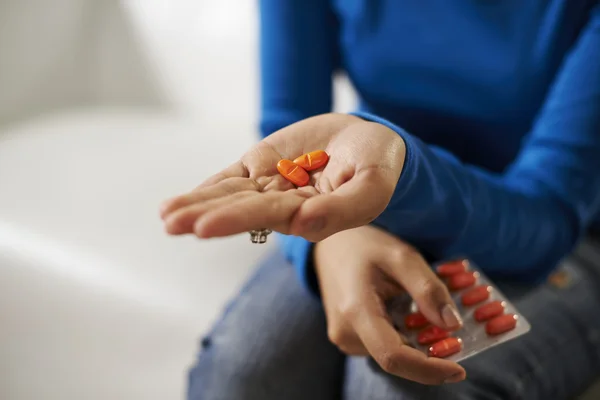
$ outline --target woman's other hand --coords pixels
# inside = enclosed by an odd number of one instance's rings
[[[462,381],[466,375],[464,369],[456,363],[446,360],[428,357],[419,351],[405,344],[402,337],[394,328],[385,306],[388,300],[407,291],[428,320],[435,325],[450,330],[458,329],[462,323],[446,286],[437,277],[419,253],[414,248],[391,235],[370,225],[338,233],[317,244],[314,251],[315,266],[327,319],[329,339],[347,355],[370,355],[386,372],[424,384],[437,384]]]
[[[282,233],[295,235],[316,242],[340,231],[368,224],[384,211],[392,196],[404,164],[405,146],[401,137],[387,127],[352,116],[340,114],[326,114],[298,122],[274,133],[260,142],[233,165],[210,178],[193,191],[166,201],[161,208],[161,215],[170,234],[195,234],[200,238],[221,237],[263,228],[269,228]],[[313,172],[307,186],[296,188],[278,173],[276,166],[281,159],[291,159],[316,150],[325,150],[329,156],[329,162],[323,169]]]

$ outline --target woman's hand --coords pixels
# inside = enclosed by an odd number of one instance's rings
[[[329,339],[347,355],[370,355],[386,372],[424,384],[437,384],[462,381],[465,377],[465,370],[455,362],[429,357],[404,343],[402,336],[395,330],[385,307],[385,302],[404,292],[409,293],[427,319],[435,325],[451,330],[459,328],[462,323],[447,289],[415,249],[391,235],[370,225],[338,233],[317,244],[314,251],[314,259],[327,320]]]
[[[338,114],[326,114],[304,120],[274,133],[260,142],[237,162],[209,179],[191,192],[165,202],[160,210],[169,234],[183,234],[194,233],[200,238],[221,237],[263,228],[269,228],[279,232],[303,237],[311,241],[319,241],[337,232],[371,223],[389,203],[404,164],[405,148],[403,140],[395,132],[380,124],[368,122],[353,116]],[[296,188],[278,173],[276,166],[280,159],[292,159],[314,150],[325,150],[330,156],[328,164],[321,170],[313,172],[308,186]]]

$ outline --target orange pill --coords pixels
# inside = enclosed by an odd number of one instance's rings
[[[449,332],[439,327],[435,326],[430,327],[425,329],[418,334],[417,339],[418,343],[422,345],[426,345],[434,343],[449,337]]]
[[[475,284],[478,276],[476,272],[462,272],[456,274],[449,277],[448,283],[448,287],[452,290],[458,290],[466,288],[471,286]]]
[[[486,333],[489,335],[496,335],[507,332],[515,328],[517,323],[518,316],[514,314],[506,314],[497,317],[489,321],[486,325]]]
[[[461,301],[464,306],[469,306],[480,303],[488,299],[492,290],[492,287],[487,285],[482,285],[474,288],[464,293],[461,297]]]
[[[476,321],[481,322],[485,321],[502,314],[505,308],[505,303],[501,301],[494,301],[483,305],[477,308],[474,313],[474,317]]]
[[[320,168],[326,165],[329,159],[328,155],[325,151],[321,150],[317,150],[300,156],[293,161],[297,165],[303,168],[307,171],[312,171]]]
[[[429,324],[429,322],[423,314],[419,312],[415,312],[410,314],[405,317],[405,325],[407,329],[418,329],[424,327]]]
[[[455,261],[447,262],[437,267],[437,271],[438,275],[444,277],[448,277],[462,272],[466,272],[468,269],[468,260],[457,260]]]
[[[277,167],[280,174],[289,181],[298,186],[304,186],[308,184],[309,180],[309,176],[307,172],[301,167],[295,164],[289,160],[283,159],[278,162]]]
[[[461,339],[454,337],[450,337],[434,344],[430,347],[428,353],[430,357],[444,358],[457,353],[462,350],[463,343]]]

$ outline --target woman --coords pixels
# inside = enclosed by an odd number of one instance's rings
[[[351,0],[261,0],[262,116],[261,130],[265,138],[239,161],[187,194],[167,201],[160,210],[170,234],[195,234],[201,238],[226,236],[266,227],[281,232],[285,257],[295,266],[306,291],[299,285],[285,260],[276,255],[260,268],[203,343],[203,351],[190,376],[189,399],[512,399],[569,399],[585,388],[600,370],[600,269],[587,266],[570,267],[578,278],[569,288],[557,289],[542,282],[600,218],[600,1],[535,0],[526,2]],[[430,322],[451,329],[461,324],[447,290],[429,269],[426,260],[450,258],[467,254],[501,285],[534,327],[530,334],[465,361],[463,365],[426,357],[404,345],[382,309],[383,302],[403,290],[410,292]],[[331,160],[323,170],[312,174],[310,186],[296,189],[276,172],[276,162],[318,149],[327,150]],[[330,114],[332,73],[346,71],[361,98],[359,111],[350,115]]]

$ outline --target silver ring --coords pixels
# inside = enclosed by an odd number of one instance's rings
[[[264,229],[253,230],[249,232],[251,237],[250,238],[251,242],[253,243],[262,244],[266,243],[267,240],[267,236],[272,233],[271,229],[262,228]]]

